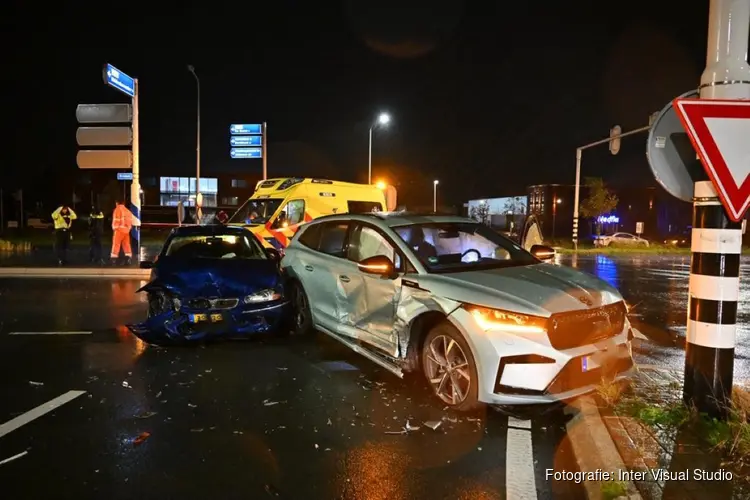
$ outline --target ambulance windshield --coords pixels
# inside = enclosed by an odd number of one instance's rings
[[[250,199],[238,209],[236,213],[229,219],[228,223],[233,224],[266,224],[282,203],[284,199],[275,199],[265,198],[263,199]]]

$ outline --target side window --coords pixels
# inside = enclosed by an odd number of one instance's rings
[[[282,209],[274,224],[274,228],[281,228],[293,225],[304,223],[305,204],[304,200],[291,200]]]
[[[368,226],[359,226],[353,231],[348,248],[348,259],[356,262],[360,262],[368,258],[381,255],[385,256],[393,261],[397,270],[402,270],[402,260],[401,256],[384,236],[380,232],[373,228]]]
[[[346,254],[345,249],[347,232],[349,226],[347,222],[327,222],[329,223],[318,224],[321,226],[318,250],[322,253],[336,257],[345,258]]]
[[[383,207],[381,203],[376,202],[356,201],[348,201],[347,204],[349,213],[359,213],[376,212],[383,211]]]
[[[321,228],[322,224],[314,224],[305,227],[303,231],[298,240],[300,244],[301,244],[317,251],[320,240]]]

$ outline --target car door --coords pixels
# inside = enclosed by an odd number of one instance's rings
[[[355,336],[390,353],[397,352],[398,337],[394,331],[394,324],[401,291],[401,276],[406,261],[391,240],[377,227],[360,221],[353,226],[350,233],[347,256],[355,267],[352,275],[348,275],[351,281],[356,281],[354,286],[350,286],[351,294],[347,303],[350,308],[349,316],[353,330],[350,334]],[[398,276],[394,278],[368,274],[360,271],[356,264],[368,258],[383,254],[394,262]]]
[[[297,262],[295,271],[306,291],[315,324],[337,333],[342,333],[340,326],[346,322],[346,289],[351,281],[345,278],[357,268],[355,264],[346,259],[346,253],[349,225],[349,221],[331,221],[314,225],[319,227],[315,243],[311,243],[309,248],[298,253],[295,258]],[[302,235],[301,241],[307,232]]]

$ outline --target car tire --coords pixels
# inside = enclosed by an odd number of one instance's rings
[[[290,297],[292,317],[291,324],[291,330],[294,335],[308,335],[312,333],[313,329],[312,317],[309,300],[303,287],[298,281],[293,281],[290,285]]]
[[[475,359],[467,342],[461,333],[454,327],[445,321],[432,328],[425,338],[420,355],[421,367],[427,383],[435,397],[450,408],[459,411],[473,411],[481,408],[485,405],[478,401],[478,376]],[[464,369],[456,368],[465,365]],[[444,356],[447,348],[448,356]]]

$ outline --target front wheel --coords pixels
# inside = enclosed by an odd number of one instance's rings
[[[468,411],[475,410],[484,405],[478,401],[478,378],[476,364],[468,344],[461,334],[449,324],[444,323],[436,326],[428,333],[422,348],[421,359],[422,370],[429,385],[435,395],[444,403],[453,409],[460,411]]]

